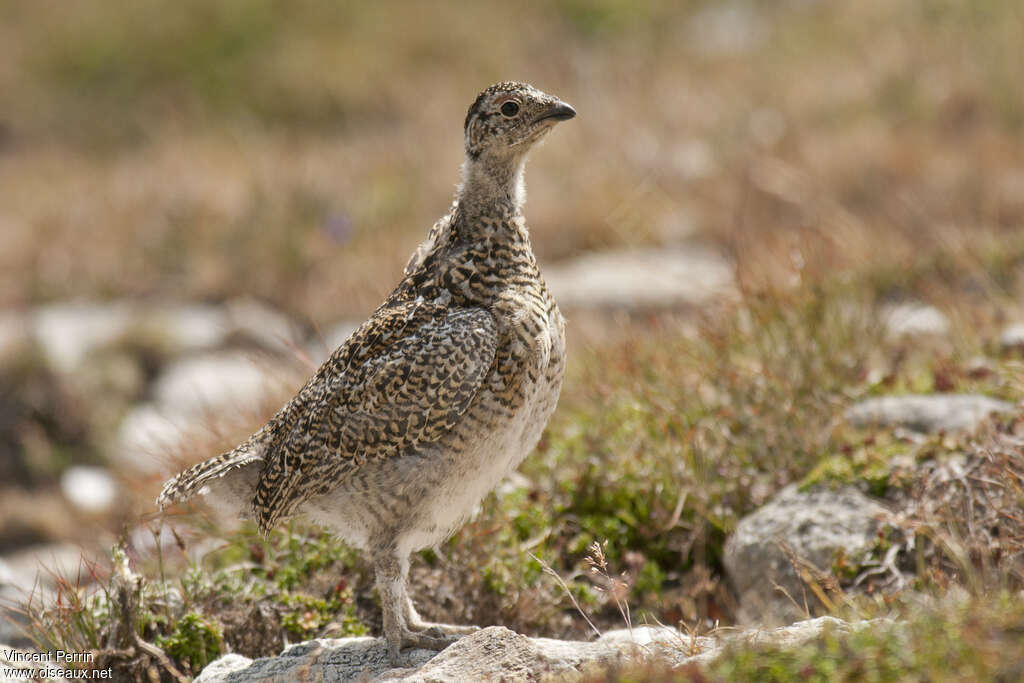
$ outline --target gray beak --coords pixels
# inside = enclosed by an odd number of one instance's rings
[[[548,119],[552,119],[556,121],[563,121],[568,120],[576,116],[576,112],[574,108],[568,104],[558,100],[542,114],[533,121],[536,123]]]

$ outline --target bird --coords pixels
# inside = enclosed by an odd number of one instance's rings
[[[381,604],[383,634],[389,659],[397,663],[404,648],[442,649],[478,627],[426,622],[418,615],[408,594],[410,554],[442,543],[464,523],[481,500],[535,448],[559,398],[566,362],[565,320],[539,270],[524,215],[524,169],[529,151],[558,123],[577,116],[573,106],[524,82],[506,81],[486,87],[469,107],[464,122],[465,155],[454,202],[411,256],[396,287],[371,316],[338,347],[290,400],[265,424],[233,450],[195,465],[167,480],[156,502],[162,509],[202,493],[213,506],[253,520],[263,535],[286,519],[301,515],[322,525],[370,559]]]

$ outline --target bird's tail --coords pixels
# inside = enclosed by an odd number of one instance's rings
[[[198,493],[205,493],[204,489],[226,484],[234,495],[250,496],[263,463],[262,450],[250,442],[231,451],[197,464],[182,472],[166,482],[156,501],[161,510],[175,502],[186,501]]]

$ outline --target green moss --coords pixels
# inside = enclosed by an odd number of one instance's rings
[[[329,623],[334,623],[340,625],[340,630],[334,637],[359,636],[368,634],[369,630],[356,615],[352,601],[351,589],[333,591],[328,598],[318,598],[302,593],[287,593],[279,597],[280,603],[287,608],[282,615],[282,626],[302,640],[317,636],[318,631]]]
[[[189,612],[179,619],[170,635],[157,639],[157,645],[164,649],[167,654],[178,662],[187,663],[192,671],[197,672],[222,653],[222,633],[220,627],[213,621],[195,612]]]
[[[655,561],[647,561],[641,568],[637,575],[633,588],[635,592],[640,594],[649,593],[656,595],[660,594],[662,586],[666,578],[666,574]]]

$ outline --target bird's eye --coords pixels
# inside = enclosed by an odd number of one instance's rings
[[[520,107],[518,103],[513,100],[509,100],[502,105],[500,109],[501,114],[506,117],[511,118],[518,114]]]

